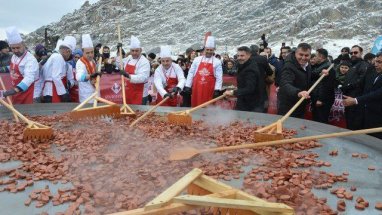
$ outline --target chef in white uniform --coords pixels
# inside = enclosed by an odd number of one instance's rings
[[[92,40],[89,34],[83,34],[82,37],[82,46],[83,56],[77,61],[76,68],[76,80],[78,81],[79,91],[79,101],[82,102],[89,97],[95,92],[95,81],[97,76],[101,74],[96,71],[96,64],[94,60],[94,49]],[[88,101],[91,102],[93,101]]]
[[[141,44],[138,38],[134,36],[131,36],[130,47],[130,55],[126,58],[123,59],[123,64],[124,68],[121,69],[121,73],[126,79],[126,100],[127,104],[131,104],[140,105],[147,103],[148,93],[148,89],[144,89],[149,85],[145,85],[150,75],[150,62],[141,54],[142,52]],[[116,65],[117,63],[117,67],[119,63],[117,60]]]
[[[177,97],[178,98],[177,94],[182,90],[185,84],[185,80],[184,73],[181,67],[177,64],[172,61],[171,54],[171,50],[169,46],[162,46],[160,54],[161,60],[161,65],[155,70],[154,77],[154,83],[157,90],[160,95],[158,98],[157,103],[159,103],[163,98],[170,97],[167,101],[162,104],[162,106],[171,106],[176,107],[178,103]]]
[[[58,52],[53,53],[43,67],[43,78],[44,82],[42,92],[45,103],[49,103],[70,102],[70,98],[68,88],[74,81],[72,69],[66,61],[71,57],[71,52],[75,49],[76,43],[76,39],[72,36],[66,36],[64,40],[60,45]]]

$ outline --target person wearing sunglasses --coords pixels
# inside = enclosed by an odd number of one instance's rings
[[[369,70],[367,72],[364,79],[362,81],[360,86],[363,92],[360,96],[355,97],[347,96],[345,94],[343,102],[346,107],[356,106],[362,109],[363,117],[363,123],[361,128],[373,128],[382,126],[382,76],[382,51],[376,55],[375,66]],[[382,133],[376,133],[372,135],[378,138],[382,139]]]

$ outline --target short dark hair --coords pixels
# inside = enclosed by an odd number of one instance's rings
[[[283,46],[285,47],[281,47],[280,50],[285,49],[287,49],[289,53],[290,51],[291,53],[291,47],[289,46]]]
[[[307,43],[300,43],[297,47],[297,49],[302,49],[303,51],[312,50],[312,47]]]
[[[322,55],[326,58],[328,58],[328,51],[326,49],[320,48],[321,49],[317,49],[316,52],[321,55]]]
[[[110,47],[106,46],[103,46],[103,49],[109,49],[110,51]]]
[[[259,53],[259,46],[255,45],[251,45],[250,48],[252,52],[252,54]]]
[[[152,59],[155,59],[156,57],[157,56],[153,53],[149,53],[148,56],[149,57]]]
[[[350,52],[350,48],[348,47],[343,47],[341,50],[341,52],[345,51],[349,53]]]
[[[243,51],[249,54],[251,54],[251,49],[249,47],[245,46],[242,46],[238,48],[237,51]]]
[[[364,57],[364,59],[365,61],[374,59],[374,58],[377,56],[371,53],[367,53]]]
[[[376,55],[376,59],[377,58],[382,56],[382,52],[378,52]]]
[[[361,51],[359,52],[363,52],[363,48],[358,45],[354,45],[353,47],[352,45],[352,50],[353,48],[357,48]]]

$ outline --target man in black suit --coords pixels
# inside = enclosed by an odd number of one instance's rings
[[[256,111],[256,107],[258,107],[261,102],[259,99],[265,89],[261,88],[260,81],[260,73],[257,64],[251,57],[251,51],[248,47],[244,46],[238,48],[237,53],[238,66],[237,79],[237,90],[228,90],[223,93],[227,96],[236,96],[237,98],[236,110],[245,111]]]
[[[375,69],[366,72],[366,74],[361,84],[363,91],[362,95],[355,98],[348,96],[344,96],[345,99],[343,101],[345,106],[351,106],[356,105],[363,108],[363,113],[364,117],[363,124],[363,128],[367,128],[382,127],[382,53],[378,53],[376,57],[375,64]],[[374,134],[370,134],[376,137],[382,139],[382,133],[376,133]]]

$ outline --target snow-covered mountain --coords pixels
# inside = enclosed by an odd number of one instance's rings
[[[74,35],[80,43],[81,33],[91,33],[95,43],[99,42],[114,47],[117,42],[117,24],[121,24],[123,45],[127,47],[130,36],[134,35],[139,37],[146,51],[153,49],[161,45],[171,45],[176,52],[182,52],[192,45],[201,47],[205,32],[210,31],[217,37],[218,52],[231,51],[240,45],[259,44],[261,34],[266,33],[269,44],[277,50],[283,41],[288,45],[296,45],[302,41],[312,44],[314,48],[325,47],[336,54],[342,46],[350,46],[358,43],[367,50],[371,49],[373,41],[377,36],[382,34],[382,1],[376,0],[322,0],[292,0],[288,1],[278,0],[253,0],[249,1],[241,0],[158,0],[101,0],[92,5],[87,2],[79,9],[62,17],[60,21],[42,27],[27,35],[27,43],[31,46],[44,41],[44,29],[49,28],[48,35],[56,35],[61,38],[67,35]]]

